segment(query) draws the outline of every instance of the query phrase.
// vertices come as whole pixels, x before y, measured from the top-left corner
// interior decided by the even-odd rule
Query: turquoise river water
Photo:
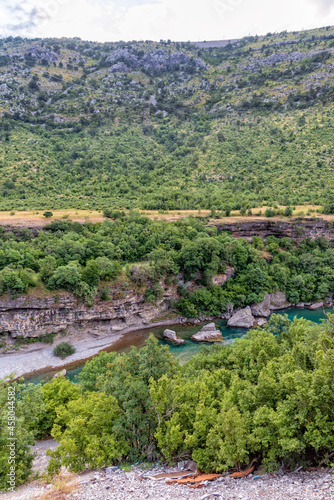
[[[171,353],[179,360],[181,364],[187,361],[201,350],[203,343],[195,342],[191,340],[191,336],[202,328],[201,327],[208,322],[197,325],[177,325],[167,327],[176,331],[178,336],[186,341],[184,344],[176,346],[165,340],[162,334],[166,327],[154,327],[125,334],[122,338],[110,346],[106,351],[126,352],[130,350],[131,346],[142,347],[151,332],[154,334],[162,345],[168,345]],[[320,323],[325,317],[322,309],[312,310],[306,309],[290,308],[282,310],[276,312],[280,314],[286,314],[291,321],[295,318],[304,318],[313,322]],[[222,333],[223,337],[223,344],[231,344],[237,339],[245,335],[248,330],[244,328],[226,327],[226,320],[216,319],[215,324]],[[55,371],[29,377],[25,377],[25,381],[36,383],[49,379],[54,375]],[[70,380],[76,381],[76,376],[83,367],[84,362],[79,362],[76,368],[68,371],[67,375]],[[325,312],[333,312],[331,308]]]

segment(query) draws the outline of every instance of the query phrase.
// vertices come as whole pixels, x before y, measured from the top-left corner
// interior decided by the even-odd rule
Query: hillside
[[[107,207],[138,208],[149,210],[197,209],[240,210],[266,205],[330,204],[333,185],[333,165],[332,154],[334,145],[333,80],[334,26],[309,31],[273,34],[221,43],[128,42],[108,43],[85,42],[79,39],[33,39],[9,38],[0,40],[0,210],[64,209],[69,208],[98,210]]]

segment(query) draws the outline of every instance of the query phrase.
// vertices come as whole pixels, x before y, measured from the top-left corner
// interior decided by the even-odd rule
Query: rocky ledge
[[[222,341],[223,339],[222,334],[216,327],[215,323],[210,323],[206,325],[202,328],[202,329],[191,337],[191,339],[200,342],[209,342]]]

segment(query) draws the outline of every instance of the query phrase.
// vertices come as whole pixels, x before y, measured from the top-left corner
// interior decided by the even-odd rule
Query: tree
[[[53,289],[62,289],[68,290],[74,292],[78,289],[79,284],[81,281],[81,274],[79,270],[78,265],[74,263],[71,263],[65,266],[61,266],[56,269],[53,276],[49,279],[48,284],[48,288]]]
[[[45,211],[43,214],[44,217],[47,218],[51,218],[53,215],[54,214],[50,211]]]
[[[127,443],[129,447],[129,459],[134,460],[157,457],[154,434],[156,429],[156,424],[149,392],[150,379],[157,380],[165,373],[172,374],[176,372],[176,362],[169,352],[168,348],[160,346],[158,340],[151,334],[142,349],[132,348],[129,353],[110,357],[104,356],[100,366],[96,360],[92,364],[93,369],[84,373],[84,386],[94,387],[93,377],[96,377],[98,388],[115,397],[120,407],[121,412],[114,425],[114,432],[117,432],[118,437]]]
[[[56,409],[57,417],[51,433],[53,437],[60,442],[60,446],[55,450],[50,452],[51,458],[48,467],[49,473],[54,473],[60,470],[61,465],[68,467],[72,472],[80,472],[88,468],[96,469],[116,463],[128,453],[128,446],[115,429],[115,423],[120,415],[121,411],[115,398],[100,392],[85,393],[77,399],[68,402],[66,406],[61,406]]]

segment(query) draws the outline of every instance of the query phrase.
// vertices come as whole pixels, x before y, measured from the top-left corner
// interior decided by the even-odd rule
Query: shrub
[[[53,350],[53,355],[62,358],[60,359],[64,359],[69,356],[75,353],[77,351],[76,350],[70,343],[66,342],[60,342]]]
[[[45,211],[43,214],[43,215],[45,218],[49,218],[53,216],[53,213],[50,211]]]
[[[284,213],[285,216],[288,217],[292,216],[293,212],[293,211],[292,207],[289,206],[285,208]]]
[[[276,215],[276,211],[272,208],[267,208],[265,211],[265,217],[274,217]]]

